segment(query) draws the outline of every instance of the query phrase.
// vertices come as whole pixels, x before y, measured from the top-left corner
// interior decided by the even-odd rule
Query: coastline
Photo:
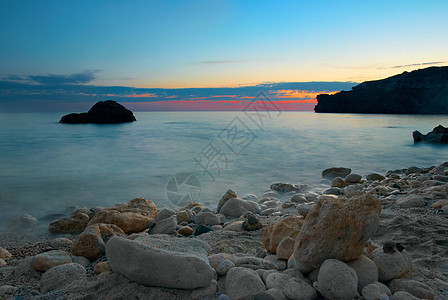
[[[205,208],[200,203],[176,210],[158,209],[158,219],[151,221],[152,230],[159,227],[163,238],[176,242],[183,240],[200,240],[208,246],[207,255],[214,272],[213,279],[209,286],[195,289],[171,289],[160,287],[149,287],[139,284],[105,267],[105,272],[99,272],[97,265],[104,266],[108,258],[103,254],[85,263],[86,275],[72,279],[48,290],[43,281],[46,272],[36,271],[31,265],[32,259],[39,254],[59,250],[69,253],[80,234],[50,234],[46,228],[35,230],[23,226],[21,233],[0,233],[0,246],[9,251],[13,256],[5,260],[6,265],[0,268],[0,297],[4,293],[5,299],[14,299],[19,296],[29,299],[87,299],[100,297],[115,300],[130,294],[140,298],[149,295],[155,299],[185,299],[198,298],[215,299],[224,294],[228,295],[234,293],[228,289],[231,285],[225,275],[231,267],[222,276],[216,273],[218,267],[224,260],[237,269],[242,268],[256,271],[266,288],[259,293],[265,293],[272,289],[266,281],[266,272],[277,272],[299,279],[310,285],[317,281],[316,271],[297,272],[301,275],[291,275],[291,268],[287,269],[287,260],[278,258],[267,250],[265,229],[291,216],[307,221],[307,215],[319,201],[328,201],[339,198],[342,202],[372,193],[381,203],[378,228],[364,248],[363,255],[373,260],[372,252],[391,241],[405,249],[398,252],[407,253],[412,262],[412,270],[399,276],[425,284],[427,294],[434,295],[433,299],[445,299],[448,295],[448,240],[445,236],[448,232],[448,175],[448,163],[437,166],[420,168],[414,167],[391,171],[382,175],[354,176],[328,181],[328,185],[317,190],[311,187],[286,184],[272,185],[269,190],[261,195],[234,195],[228,191],[224,196],[227,200],[236,198],[257,203],[259,208],[244,207],[246,211],[233,213],[229,207],[226,214]],[[126,240],[150,238],[145,230],[141,233],[125,233]],[[200,220],[196,217],[202,213],[208,216]],[[91,208],[79,212],[87,214]],[[400,287],[408,292],[413,289]],[[383,282],[390,285],[391,279]],[[203,231],[197,234],[198,228]],[[99,208],[95,213],[101,213]],[[162,227],[156,225],[164,223]]]

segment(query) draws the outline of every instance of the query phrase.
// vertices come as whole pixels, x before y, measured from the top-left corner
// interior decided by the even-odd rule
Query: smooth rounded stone
[[[318,281],[314,283],[314,287],[325,297],[329,299],[344,299],[351,300],[359,295],[357,289],[358,283],[358,279],[355,271],[345,263],[335,259],[327,259],[322,264],[319,270],[318,277]]]
[[[357,275],[358,279],[358,291],[362,291],[363,288],[368,285],[374,283],[378,281],[378,269],[375,263],[370,259],[364,255],[361,255],[358,259],[351,261],[347,262],[347,265],[354,269]]]
[[[95,265],[94,269],[94,273],[96,274],[100,274],[104,272],[108,272],[112,271],[108,262],[106,261],[102,262],[100,262]]]
[[[203,207],[204,208],[203,204],[196,202],[192,202],[188,204],[181,208],[180,210],[190,209],[191,210],[195,207],[200,207],[202,211]]]
[[[76,256],[82,256],[87,258],[91,260],[94,260],[103,255],[105,250],[105,245],[110,237],[116,235],[120,236],[124,236],[126,234],[119,227],[113,224],[94,224],[88,226],[75,240],[71,247],[71,253]]]
[[[275,208],[269,208],[267,209],[266,209],[260,212],[260,215],[263,216],[267,216],[275,212],[276,211]]]
[[[186,236],[192,235],[194,232],[194,230],[189,226],[182,226],[182,227],[178,229],[178,233]]]
[[[287,264],[285,260],[280,260],[275,256],[277,255],[266,255],[264,258],[265,260],[270,261],[275,264],[278,268],[278,270],[285,270],[287,266]]]
[[[344,178],[345,182],[351,184],[358,183],[362,180],[362,176],[358,174],[353,173],[348,175]]]
[[[13,219],[9,224],[7,228],[10,231],[21,231],[25,230],[30,229],[37,225],[38,221],[36,218],[30,215],[26,214],[24,214]]]
[[[373,283],[372,283],[368,285],[367,285],[363,288],[361,293],[365,300],[390,300],[390,297],[377,285]]]
[[[308,202],[312,202],[316,201],[318,196],[320,195],[314,192],[309,192],[305,194],[304,195]]]
[[[69,246],[74,243],[70,239],[64,238],[56,238],[51,241],[50,242],[50,246],[56,248],[68,247]]]
[[[419,300],[421,299],[414,296],[413,295],[406,292],[400,291],[395,293],[390,298],[390,300]]]
[[[222,276],[225,276],[230,269],[236,266],[235,265],[231,260],[225,259],[215,268],[217,269],[215,269],[218,274]]]
[[[258,217],[253,214],[249,214],[245,216],[245,219],[242,224],[242,228],[247,231],[254,231],[262,228],[263,226],[259,220]]]
[[[228,217],[238,217],[247,212],[257,213],[261,211],[261,209],[257,202],[252,201],[248,200],[244,200],[239,198],[232,198],[228,200],[227,200],[223,206],[221,208],[219,212],[227,216]]]
[[[234,221],[229,223],[226,225],[225,225],[223,229],[225,230],[240,231],[244,231],[242,224],[245,222],[242,220],[237,220],[239,221]]]
[[[356,184],[352,184],[344,188],[344,195],[348,198],[354,197],[355,196],[362,195],[364,192],[364,188],[360,185]]]
[[[247,268],[239,267],[234,267],[229,270],[226,277],[225,282],[225,290],[227,295],[232,299],[239,299],[247,296],[266,291],[266,287],[263,282],[259,275],[253,270]]]
[[[295,239],[290,237],[286,237],[281,240],[276,249],[276,255],[278,259],[288,260],[289,258],[292,254],[294,250]]]
[[[306,218],[302,228],[297,236],[294,251],[288,262],[288,265],[297,267],[303,272],[308,272],[318,267],[322,262],[328,258],[334,258],[344,261],[348,261],[356,259],[362,254],[367,240],[376,233],[378,227],[381,210],[381,203],[375,195],[367,194],[346,199],[335,199],[321,198],[316,204],[313,209]]]
[[[347,185],[344,179],[340,177],[336,177],[334,178],[333,178],[330,184],[331,187],[343,188],[344,187]]]
[[[265,293],[270,296],[275,300],[287,300],[287,299],[279,289],[275,288],[270,288],[272,289],[268,289]]]
[[[221,212],[220,211],[222,207],[228,200],[233,198],[237,198],[237,194],[232,190],[230,189],[229,188],[221,198],[219,202],[218,203],[217,208],[217,212]]]
[[[304,195],[300,194],[296,194],[292,196],[290,200],[291,202],[300,204],[305,203],[308,201]]]
[[[280,197],[280,193],[276,191],[272,190],[268,190],[270,191],[265,191],[262,195],[263,198],[267,197],[274,198],[278,198]]]
[[[276,270],[263,270],[263,273],[261,277],[264,283],[266,284],[266,278],[271,274],[276,273],[280,273]]]
[[[164,236],[158,236],[154,235],[146,238],[140,237],[133,241],[125,238],[116,236],[110,239],[106,246],[106,255],[113,271],[123,275],[132,280],[140,284],[147,286],[158,286],[172,288],[191,289],[208,286],[213,278],[214,274],[207,258],[208,245],[204,242],[194,239],[175,239]]]
[[[367,181],[368,180],[373,181],[381,181],[385,179],[386,178],[382,175],[375,173],[371,173],[366,176]]]
[[[59,250],[52,250],[50,251],[41,253],[33,257],[31,261],[31,267],[36,271],[44,272],[55,266],[61,265],[69,263],[73,263],[70,255],[68,252]]]
[[[410,256],[404,251],[394,251],[391,253],[384,252],[383,248],[377,248],[371,252],[372,258],[378,268],[379,277],[379,281],[386,282],[396,278],[401,278],[406,276],[413,271]]]
[[[290,202],[284,202],[281,206],[282,210],[283,209],[295,208],[296,207],[296,203]],[[280,211],[279,213],[281,213]]]
[[[333,195],[339,195],[341,194],[341,190],[337,187],[331,187],[333,188],[326,189],[324,192],[324,194]]]
[[[384,284],[380,282],[374,282],[376,283],[372,283],[378,286],[384,293],[390,297],[392,296],[392,293],[390,289]]]
[[[307,275],[307,279],[312,283],[317,282],[318,278],[319,269],[317,268],[313,270]]]
[[[434,299],[435,295],[434,290],[427,285],[421,282],[415,280],[409,279],[394,279],[389,282],[388,286],[393,294],[400,291],[409,293],[418,298],[425,299]]]
[[[191,223],[189,222],[193,222],[195,215],[195,213],[189,209],[184,210],[180,211],[176,214],[176,216],[178,225],[184,222]]]
[[[197,226],[194,232],[194,236],[198,236],[205,233],[212,231],[214,230],[210,227],[206,225],[200,224],[202,225]]]
[[[306,217],[311,210],[313,209],[314,205],[308,204],[300,204],[296,207],[298,212],[301,216]]]
[[[218,265],[224,261],[224,260],[228,260],[232,261],[231,259],[232,255],[225,253],[216,253],[218,254],[213,254],[207,257],[210,265],[213,269],[216,269]]]
[[[74,263],[67,264],[56,266],[50,269],[46,272],[43,275],[40,282],[41,291],[45,293],[46,292],[56,289],[60,289],[78,279],[86,278],[86,271],[84,267],[78,264]]]
[[[258,201],[258,197],[254,194],[247,194],[242,197],[240,198],[244,200],[249,200],[257,202]],[[237,196],[233,197],[233,198],[237,198],[235,197]]]
[[[171,234],[175,232],[177,227],[177,220],[176,216],[170,216],[170,217],[163,219],[154,225],[149,232],[149,234]]]
[[[270,252],[275,254],[278,246],[281,241],[286,237],[290,237],[294,239],[298,234],[303,226],[304,220],[303,218],[295,216],[289,216],[267,226],[263,234],[262,238],[262,242],[265,248]]]
[[[395,205],[401,208],[406,208],[421,207],[425,206],[425,201],[423,197],[419,195],[411,194],[404,197],[402,197],[396,200]]]
[[[294,278],[285,274],[279,273],[273,273],[266,277],[266,286],[268,289],[275,288],[279,289],[283,295],[290,299],[315,299],[317,296],[316,290],[309,284],[304,281],[297,278]]]
[[[210,285],[206,287],[198,288],[194,289],[191,294],[191,298],[196,299],[204,299],[215,298],[218,290],[218,283],[217,281],[213,279],[210,284]]]
[[[220,294],[218,298],[218,300],[231,300],[228,296],[224,294]]]
[[[73,233],[79,233],[83,231],[87,226],[88,222],[90,221],[90,217],[82,210],[77,210],[72,213],[69,217],[64,217],[50,223],[49,227],[49,231],[54,234]]]
[[[12,256],[12,254],[7,250],[2,247],[0,247],[0,258],[4,260],[9,260]]]
[[[223,228],[223,226],[221,225],[214,225],[210,227],[212,228],[211,229],[215,231],[220,230],[224,229]]]
[[[89,221],[88,225],[99,224],[99,223],[112,224],[116,225],[126,233],[137,233],[146,230],[148,226],[157,216],[157,208],[153,202],[143,198],[136,198],[126,203],[121,203],[114,205],[99,212]]]
[[[5,260],[1,258],[0,259],[0,267],[6,266],[7,264]]]
[[[419,174],[423,173],[423,170],[421,168],[414,166],[407,168],[407,170],[405,172],[406,175],[412,174],[417,173],[415,174]]]
[[[213,225],[217,225],[221,224],[221,221],[219,217],[213,213],[209,212],[201,212],[194,217],[194,222],[197,224]]]
[[[265,270],[273,269],[277,270],[278,266],[272,262],[264,259],[256,257],[252,257],[248,256],[250,257],[243,257],[238,259],[235,264],[238,267],[242,267],[249,268],[254,270],[261,269],[267,269]]]
[[[207,209],[206,211],[204,211],[205,207],[204,209],[199,206],[194,206],[194,207],[190,209],[196,214],[201,213],[199,212],[207,212]],[[209,212],[214,212],[210,210],[211,211],[208,211]]]
[[[73,263],[79,264],[83,266],[85,268],[90,265],[90,260],[88,258],[81,256],[73,256],[72,259]]]
[[[328,168],[322,171],[322,178],[329,179],[331,180],[332,179],[336,177],[340,177],[343,178],[350,174],[351,173],[351,169],[350,168],[338,167],[331,167],[333,168]]]
[[[270,186],[270,189],[276,191],[280,193],[288,193],[294,191],[299,191],[301,187],[295,184],[283,183],[275,183]]]
[[[445,206],[448,205],[448,199],[443,199],[439,200],[435,202],[430,206],[435,209],[440,209]]]
[[[282,204],[283,202],[280,201],[275,199],[276,200],[269,200],[262,202],[259,203],[263,205],[261,206],[264,208],[276,208]],[[271,198],[263,198],[263,199],[259,201],[262,201],[264,199],[273,199]]]
[[[174,215],[176,215],[177,212],[175,210],[167,208],[163,208],[157,212],[157,216],[154,220],[154,223],[160,222],[161,220],[165,219]]]

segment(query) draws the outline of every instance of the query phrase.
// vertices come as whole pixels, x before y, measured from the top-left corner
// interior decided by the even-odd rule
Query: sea
[[[253,194],[260,196],[275,182],[316,185],[322,184],[321,171],[330,167],[350,167],[354,173],[365,175],[373,172],[384,174],[389,170],[413,166],[424,167],[440,164],[448,160],[448,145],[414,144],[411,131],[417,130],[426,133],[439,124],[448,125],[448,115],[326,114],[292,111],[250,112],[140,112],[134,113],[138,121],[130,123],[102,125],[90,124],[62,124],[58,122],[64,113],[0,113],[0,228],[5,227],[15,217],[26,213],[44,221],[49,214],[64,214],[74,207],[106,207],[142,196],[152,201],[159,207],[175,208],[195,200],[213,208],[227,189],[233,189],[238,195]]]

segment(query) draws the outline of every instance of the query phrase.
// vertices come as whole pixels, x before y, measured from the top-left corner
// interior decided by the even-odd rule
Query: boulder
[[[83,232],[90,220],[90,217],[81,210],[78,210],[74,212],[68,217],[64,217],[50,223],[49,227],[49,231],[54,234],[73,233],[78,233]]]
[[[265,248],[270,252],[275,254],[279,244],[284,238],[289,237],[295,239],[302,227],[304,222],[303,218],[295,216],[290,216],[285,218],[281,219],[275,223],[272,223],[267,226],[263,234],[262,238],[262,242]]]
[[[331,167],[333,168],[328,168],[322,171],[322,178],[328,179],[331,180],[337,177],[345,178],[345,177],[351,173],[351,169],[350,168],[340,167]]]
[[[401,251],[395,250],[396,249],[389,250],[383,247],[384,248],[378,248],[372,251],[371,254],[373,260],[378,267],[379,277],[380,282],[386,282],[393,279],[398,278],[402,278],[408,276],[413,270],[411,259],[409,255],[405,250]]]
[[[71,248],[71,253],[76,256],[82,256],[87,258],[91,260],[94,260],[103,255],[105,250],[105,245],[110,238],[115,235],[124,236],[125,234],[120,228],[115,225],[111,224],[94,224],[88,226],[75,240]]]
[[[113,224],[121,228],[126,234],[140,232],[146,230],[148,226],[157,216],[157,209],[154,203],[144,198],[136,198],[126,203],[121,203],[105,209],[101,211],[92,218],[88,224],[89,225],[100,223]]]
[[[232,299],[238,299],[255,294],[266,291],[266,287],[258,274],[253,270],[241,267],[235,267],[230,269],[227,273],[225,281],[225,290],[227,295]]]
[[[266,278],[266,285],[267,289],[275,288],[279,290],[289,299],[315,299],[317,295],[316,290],[308,283],[300,279],[292,277],[288,275],[280,273],[270,273]]]
[[[355,271],[346,264],[335,259],[326,259],[321,266],[318,275],[318,281],[314,283],[314,287],[327,299],[344,299],[351,300],[358,296],[357,285],[358,287],[358,279]]]
[[[59,250],[52,250],[50,251],[41,253],[33,257],[31,261],[31,267],[36,271],[44,272],[55,266],[61,265],[69,263],[73,263],[70,255],[68,252]]]
[[[448,128],[441,126],[443,125],[439,125],[436,127],[430,132],[425,135],[426,134],[423,134],[417,130],[412,133],[414,141],[415,143],[424,142],[441,144],[445,144],[448,143]]]
[[[376,265],[372,260],[362,254],[358,259],[351,261],[347,262],[347,265],[354,269],[357,275],[358,279],[358,291],[362,291],[364,287],[370,284],[374,283],[378,281],[378,269]]]
[[[350,184],[359,183],[361,181],[362,177],[361,175],[352,173],[352,174],[347,175],[345,178],[345,182]]]
[[[166,218],[159,221],[152,227],[149,233],[152,234],[171,234],[175,232],[177,227],[177,220],[176,216],[172,216],[167,218]]]
[[[229,189],[230,190],[227,190],[218,203],[217,208],[217,212],[221,212],[220,211],[222,207],[229,199],[233,198],[237,198],[237,196],[235,192],[233,190]]]
[[[368,239],[376,232],[379,222],[379,216],[381,212],[381,204],[377,197],[369,193],[346,199],[334,199],[326,197],[320,198],[310,213],[308,213],[302,228],[297,236],[294,251],[288,262],[289,265],[299,268],[302,272],[307,272],[318,267],[324,261],[328,258],[335,258],[342,261],[348,261],[356,259],[361,255]]]
[[[80,124],[85,123],[105,124],[120,123],[131,122],[136,121],[135,117],[132,112],[120,104],[116,102],[111,100],[105,101],[100,101],[93,105],[91,109],[86,113],[73,113],[66,115],[61,118],[60,123]]]
[[[389,282],[388,286],[393,294],[400,291],[408,293],[418,298],[424,299],[428,299],[432,300],[435,298],[435,294],[434,290],[427,285],[421,282],[415,280],[409,279],[394,279]]]
[[[239,198],[232,198],[227,200],[221,208],[219,212],[227,216],[228,217],[238,217],[242,215],[243,213],[248,212],[257,213],[261,211],[261,210],[260,206],[256,202],[248,200],[244,200]]]
[[[195,239],[171,239],[165,236],[155,236],[139,237],[132,241],[125,238],[116,236],[110,239],[106,246],[106,253],[110,266],[115,273],[121,274],[141,285],[150,286],[157,286],[171,288],[191,289],[209,286],[213,276],[213,271],[209,264],[207,256],[208,247],[206,243]]]
[[[45,293],[49,291],[62,288],[71,283],[75,280],[86,278],[86,271],[84,267],[78,264],[74,263],[64,264],[53,267],[44,273],[41,279],[40,284],[41,290]]]

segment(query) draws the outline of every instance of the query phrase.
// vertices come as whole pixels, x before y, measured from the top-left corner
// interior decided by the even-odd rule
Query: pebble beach
[[[278,299],[448,299],[448,162],[437,166],[411,167],[389,171],[385,174],[353,174],[349,168],[338,167],[322,170],[322,182],[316,186],[287,183],[273,183],[265,193],[241,195],[235,190],[222,191],[222,199],[216,199],[217,207],[206,207],[200,203],[190,203],[184,207],[174,208],[157,207],[150,199],[137,198],[108,207],[78,207],[64,217],[44,224],[32,216],[18,216],[0,235],[0,299]]]

